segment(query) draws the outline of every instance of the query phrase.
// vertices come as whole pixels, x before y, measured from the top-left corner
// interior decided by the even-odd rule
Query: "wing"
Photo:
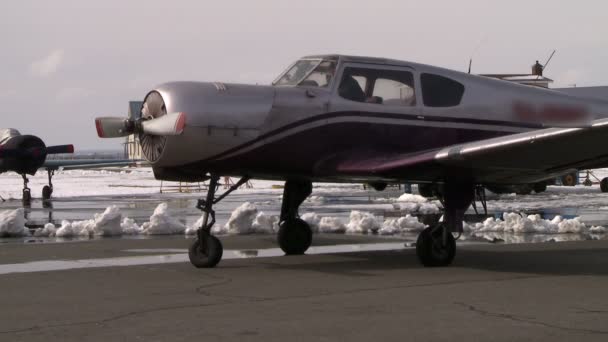
[[[589,128],[551,128],[510,135],[498,138],[477,141],[414,154],[382,154],[373,151],[336,155],[323,161],[317,168],[321,173],[334,173],[350,175],[368,175],[374,178],[392,180],[429,181],[443,181],[447,179],[469,180],[481,183],[511,184],[535,182],[578,169],[602,167],[608,165],[608,119],[595,120]]]
[[[86,169],[96,168],[103,167],[111,167],[134,166],[142,166],[145,162],[141,160],[118,159],[112,160],[86,159],[80,160],[76,159],[74,160],[46,160],[41,168],[49,170],[63,170]]]

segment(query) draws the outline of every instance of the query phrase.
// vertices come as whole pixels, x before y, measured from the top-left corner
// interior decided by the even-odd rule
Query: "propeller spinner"
[[[102,138],[109,138],[124,137],[133,134],[144,134],[156,136],[172,136],[181,135],[185,126],[186,117],[185,113],[170,113],[156,118],[146,118],[138,120],[127,119],[118,117],[100,117],[95,119],[98,136]]]

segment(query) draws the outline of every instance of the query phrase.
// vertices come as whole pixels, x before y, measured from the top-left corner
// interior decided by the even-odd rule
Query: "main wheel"
[[[305,253],[305,252],[310,246],[312,242],[312,230],[306,222],[298,218],[293,219],[289,219],[281,223],[278,232],[277,238],[279,246],[286,255],[300,255]]]
[[[447,236],[447,244],[443,245],[443,229],[433,229],[429,227],[423,230],[418,237],[416,245],[416,251],[419,261],[426,267],[433,267],[448,266],[454,260],[456,249],[456,243],[454,238],[450,232]]]
[[[600,181],[600,188],[602,192],[608,192],[608,177],[604,178]]]
[[[198,268],[211,268],[216,266],[221,260],[223,253],[223,247],[219,239],[209,234],[207,237],[203,239],[203,244],[197,237],[189,247],[189,257],[191,264]]]
[[[29,189],[24,189],[22,195],[22,201],[24,205],[30,205],[31,201],[31,193]]]
[[[52,188],[49,186],[47,185],[43,187],[42,192],[42,198],[43,200],[47,200],[51,198],[52,194]]]

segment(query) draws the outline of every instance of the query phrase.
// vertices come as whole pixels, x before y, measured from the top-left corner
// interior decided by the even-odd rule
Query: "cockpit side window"
[[[416,105],[413,73],[408,71],[398,70],[376,69],[345,67],[338,91],[340,97],[353,101],[388,105],[407,106],[412,106]]]
[[[462,99],[465,89],[464,85],[458,82],[446,77],[434,74],[422,73],[420,77],[422,90],[423,101],[425,106],[430,107],[450,107],[459,105]]]

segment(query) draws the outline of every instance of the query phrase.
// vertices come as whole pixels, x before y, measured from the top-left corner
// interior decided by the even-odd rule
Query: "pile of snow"
[[[382,223],[377,217],[372,214],[367,212],[355,211],[351,211],[350,216],[350,221],[347,225],[347,233],[365,234],[372,233],[377,233],[382,227]]]
[[[9,211],[0,211],[0,237],[16,237],[25,236],[29,235],[29,230],[25,226],[24,210],[21,208],[15,210]]]
[[[378,232],[379,234],[384,235],[392,235],[409,232],[416,232],[421,231],[427,226],[417,220],[419,219],[408,214],[404,217],[401,217],[396,219],[392,219],[386,220],[383,224],[382,228]]]
[[[169,214],[167,203],[161,203],[155,209],[149,221],[140,226],[132,219],[125,217],[123,218],[119,208],[116,206],[110,206],[102,214],[95,214],[93,219],[80,221],[71,221],[63,220],[60,227],[57,227],[51,223],[47,223],[43,228],[39,228],[34,232],[34,236],[39,237],[63,237],[65,238],[76,237],[134,235],[144,234],[149,235],[158,235],[183,234],[187,227]]]
[[[397,198],[379,198],[373,201],[383,203],[391,203],[394,210],[402,211],[406,213],[435,214],[439,213],[440,209],[436,202],[431,202],[426,198],[422,196],[414,194],[406,193]]]
[[[211,231],[218,234],[243,234],[266,233],[273,233],[278,230],[278,224],[279,218],[275,216],[271,216],[259,211],[255,205],[249,202],[245,202],[233,211],[227,223],[223,226],[214,226]],[[202,216],[195,225],[195,227],[201,226],[203,218]]]
[[[556,234],[565,234],[572,233],[579,234],[583,233],[600,234],[607,232],[604,227],[587,227],[578,217],[573,219],[565,219],[560,216],[556,216],[551,220],[542,219],[539,214],[526,216],[515,213],[504,213],[502,219],[487,218],[483,223],[469,224],[465,223],[464,226],[465,231],[469,231],[477,233],[491,232],[510,233]]]
[[[70,222],[66,220],[62,221],[61,227],[57,228],[51,223],[46,224],[44,228],[37,229],[34,233],[35,236],[45,236],[68,237],[80,236],[87,237],[96,235],[99,236],[113,236],[120,235],[123,233],[121,221],[123,219],[118,206],[110,206],[102,214],[95,214],[93,219],[81,221],[76,221]]]
[[[308,223],[311,229],[315,233],[345,233],[347,230],[347,226],[343,223],[341,219],[336,217],[321,217],[317,214],[313,212],[309,212],[311,213],[306,213],[300,217],[303,220]]]
[[[141,233],[149,235],[163,235],[180,234],[184,233],[187,227],[178,220],[169,214],[167,203],[160,203],[154,211],[153,215],[150,217],[150,221],[145,223],[141,227]],[[136,231],[135,223],[133,222],[129,230]]]
[[[398,202],[407,202],[420,203],[424,203],[428,202],[428,199],[420,195],[405,193],[395,200]]]

